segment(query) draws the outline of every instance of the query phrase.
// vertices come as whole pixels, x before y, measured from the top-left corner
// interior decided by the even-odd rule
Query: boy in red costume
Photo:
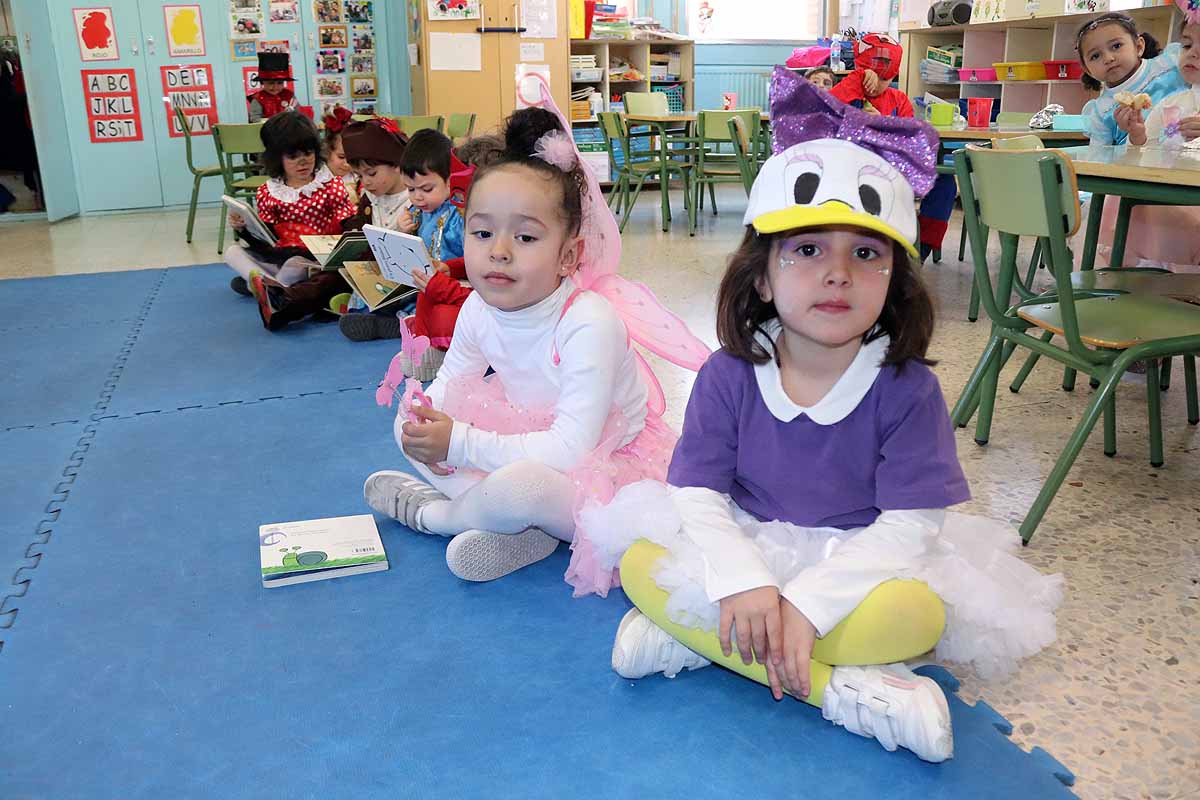
[[[856,43],[855,70],[829,91],[837,99],[861,109],[886,116],[914,117],[913,107],[907,95],[889,85],[898,75],[903,53],[902,46],[882,34],[868,34]],[[957,194],[957,186],[952,175],[939,175],[932,189],[922,202],[919,210],[920,252],[923,261],[933,251],[940,251]]]
[[[259,67],[257,81],[262,88],[247,97],[249,112],[249,122],[254,123],[268,119],[283,111],[294,109],[299,105],[292,90],[284,85],[288,82],[295,82],[290,70],[289,57],[287,53],[272,53],[264,52],[258,54]]]

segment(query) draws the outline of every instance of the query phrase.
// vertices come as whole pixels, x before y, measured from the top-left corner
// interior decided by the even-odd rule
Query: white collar
[[[297,188],[288,186],[282,179],[272,178],[266,183],[269,194],[275,199],[285,203],[297,203],[302,197],[308,197],[320,190],[326,183],[334,177],[325,164],[315,174],[312,181],[305,185]]]
[[[782,422],[791,422],[803,413],[818,424],[828,426],[840,422],[855,409],[872,386],[879,372],[890,342],[890,338],[885,335],[860,347],[853,361],[825,396],[814,405],[806,408],[797,404],[787,395],[782,385],[780,369],[773,357],[766,362],[754,366],[756,382],[764,403],[773,416]],[[783,327],[777,318],[764,324],[765,331],[756,332],[756,339],[770,353],[774,353],[773,344]]]

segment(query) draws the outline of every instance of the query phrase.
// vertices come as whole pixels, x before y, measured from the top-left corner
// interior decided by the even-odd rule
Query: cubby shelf
[[[571,82],[595,86],[605,99],[605,109],[609,108],[614,91],[619,94],[627,92],[647,92],[658,87],[678,84],[684,88],[684,108],[690,110],[694,108],[694,43],[686,40],[656,40],[574,39],[570,41],[571,55],[596,55],[596,66],[604,69],[603,80]],[[680,54],[679,75],[677,79],[649,79],[651,54],[662,54],[676,52]],[[624,80],[612,78],[609,72],[609,64],[612,57],[621,58],[646,77],[640,80]],[[595,124],[593,117],[585,120],[572,120],[573,125]]]

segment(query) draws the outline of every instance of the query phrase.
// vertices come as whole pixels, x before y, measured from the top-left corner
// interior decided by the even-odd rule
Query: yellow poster
[[[202,23],[201,8],[199,4],[169,5],[163,7],[169,54],[171,58],[204,56],[206,52]]]

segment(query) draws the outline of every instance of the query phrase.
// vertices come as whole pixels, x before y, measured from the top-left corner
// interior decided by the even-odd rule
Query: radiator
[[[768,108],[768,90],[771,73],[770,67],[764,66],[697,66],[695,71],[696,87],[696,109],[720,109],[722,105],[722,95],[726,92],[735,92],[737,96],[737,105],[741,108],[759,108],[765,113]]]

